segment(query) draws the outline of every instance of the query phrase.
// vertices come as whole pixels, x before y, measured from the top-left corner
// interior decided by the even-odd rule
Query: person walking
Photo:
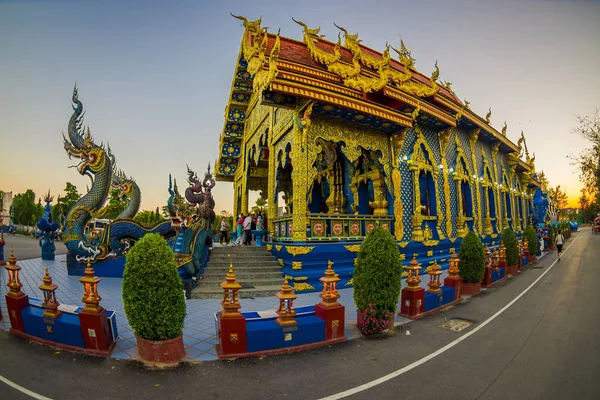
[[[252,214],[247,216],[244,220],[243,224],[244,236],[244,243],[245,245],[249,245],[251,244],[252,236],[251,228],[253,219],[254,218],[254,214]]]
[[[561,257],[562,250],[564,242],[564,238],[560,230],[559,230],[556,237],[555,242],[556,248],[557,246],[558,256],[558,261],[560,261]]]
[[[226,219],[226,217],[222,217],[222,219],[220,223],[220,239],[219,241],[222,245],[224,241],[226,245],[227,243],[228,245],[228,233],[230,228],[228,223]]]

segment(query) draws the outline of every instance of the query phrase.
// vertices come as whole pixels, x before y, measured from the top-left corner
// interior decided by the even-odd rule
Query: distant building
[[[0,220],[2,223],[2,225],[10,225],[10,212],[13,202],[13,196],[12,192],[3,192],[2,197],[2,205],[0,211]]]

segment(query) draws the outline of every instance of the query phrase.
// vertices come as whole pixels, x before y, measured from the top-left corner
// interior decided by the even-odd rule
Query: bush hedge
[[[147,234],[139,240],[127,254],[123,278],[122,287],[124,310],[130,325],[137,336],[149,340],[163,340],[172,339],[181,335],[186,314],[186,306],[183,291],[183,285],[178,273],[173,253],[164,238],[157,234]]]
[[[524,232],[524,236],[526,239],[528,243],[529,254],[533,256],[537,253],[539,245],[539,241],[538,240],[536,231],[534,227],[530,225],[528,225]]]
[[[507,265],[512,266],[517,265],[518,259],[519,257],[518,242],[517,238],[515,234],[510,228],[506,228],[502,234],[501,241],[506,248],[506,253]]]
[[[389,232],[377,226],[367,235],[362,244],[356,258],[353,278],[354,292],[354,299],[357,309],[361,311],[375,309],[375,315],[385,320],[385,314],[395,315],[397,304],[400,296],[402,268],[400,254],[397,243]]]
[[[485,256],[484,247],[478,235],[471,231],[462,239],[459,251],[459,273],[464,283],[477,283],[482,281],[485,271]]]

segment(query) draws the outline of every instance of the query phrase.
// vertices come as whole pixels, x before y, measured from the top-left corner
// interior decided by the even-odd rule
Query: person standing
[[[234,245],[241,245],[243,242],[243,229],[244,215],[240,214],[236,222],[236,230],[237,236]]]
[[[251,243],[252,235],[251,228],[254,215],[255,214],[252,214],[247,216],[244,220],[243,224],[244,236],[244,244],[246,245],[250,245]]]
[[[264,226],[263,221],[262,211],[261,210],[258,214],[256,222],[256,230],[264,230]]]
[[[222,217],[222,219],[220,223],[220,244],[224,244],[222,243],[225,242],[225,244],[228,244],[228,237],[229,225],[226,219],[226,217]]]
[[[564,238],[560,230],[559,230],[556,237],[555,241],[556,247],[557,245],[558,257],[558,261],[560,261],[561,257],[562,250],[564,242]]]

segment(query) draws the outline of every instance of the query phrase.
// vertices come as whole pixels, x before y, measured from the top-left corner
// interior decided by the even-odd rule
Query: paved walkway
[[[215,349],[216,339],[214,313],[221,310],[220,300],[212,299],[204,300],[192,299],[186,300],[187,312],[183,333],[186,352],[188,361],[205,361],[217,359]],[[31,297],[41,298],[42,294],[39,288],[44,274],[44,267],[47,266],[54,283],[58,285],[57,298],[61,304],[82,306],[83,287],[79,280],[80,276],[68,276],[66,268],[66,256],[60,255],[53,261],[43,261],[42,258],[16,261],[22,267],[20,277],[24,292]],[[124,313],[122,299],[122,278],[103,278],[98,287],[102,305],[107,309],[116,311],[119,338],[111,357],[119,359],[137,359],[137,347],[134,335]],[[346,307],[345,335],[349,340],[361,336],[356,326],[356,309],[353,299],[353,288],[339,289],[341,297],[338,301]],[[267,298],[241,299],[242,312],[276,310],[278,303],[276,296]],[[297,293],[298,297],[294,304],[296,307],[314,305],[321,301],[319,292]],[[0,303],[4,317],[8,315],[4,296],[7,292],[7,271],[0,267]],[[412,321],[396,315],[395,324],[404,324]],[[7,317],[0,324],[0,328],[9,329],[11,325]],[[428,280],[426,274],[422,279],[421,285],[425,287]],[[448,274],[445,270],[442,279]]]

